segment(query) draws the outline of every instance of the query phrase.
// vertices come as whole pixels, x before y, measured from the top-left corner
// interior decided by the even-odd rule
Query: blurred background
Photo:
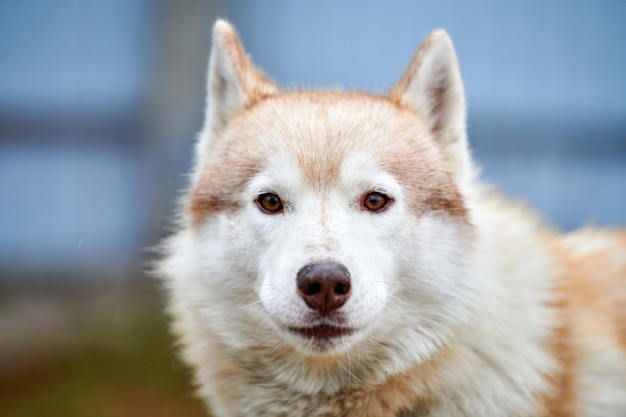
[[[500,185],[509,196],[527,201],[553,224],[566,231],[587,224],[626,225],[626,3],[620,0],[432,1],[349,1],[103,0],[0,0],[0,416],[39,417],[204,416],[202,405],[193,398],[188,373],[175,357],[172,340],[167,332],[158,285],[145,276],[144,265],[152,257],[147,249],[168,233],[174,198],[186,183],[193,141],[203,122],[204,86],[212,22],[222,16],[235,24],[249,54],[279,85],[386,91],[401,76],[422,39],[434,28],[447,28],[456,43],[468,95],[470,143],[485,178]]]

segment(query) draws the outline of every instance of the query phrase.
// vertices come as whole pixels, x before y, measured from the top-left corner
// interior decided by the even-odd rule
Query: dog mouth
[[[289,328],[290,331],[304,338],[319,342],[326,342],[346,336],[348,336],[354,333],[354,329],[350,328],[336,326],[324,324],[309,327],[293,328]]]

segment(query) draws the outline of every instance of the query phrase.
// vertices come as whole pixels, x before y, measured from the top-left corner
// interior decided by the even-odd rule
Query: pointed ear
[[[445,30],[436,30],[427,37],[414,57],[408,69],[396,86],[389,91],[389,99],[395,102],[399,105],[411,108],[423,118],[450,165],[451,170],[457,174],[463,173],[469,166],[469,151],[467,147],[466,130],[466,117],[465,96],[458,61],[452,41]]]
[[[241,110],[268,96],[278,92],[278,88],[259,70],[252,63],[240,44],[236,31],[229,23],[223,20],[219,20],[213,25],[212,48],[209,63],[207,93],[207,105],[203,137],[212,136],[227,124],[230,119]]]

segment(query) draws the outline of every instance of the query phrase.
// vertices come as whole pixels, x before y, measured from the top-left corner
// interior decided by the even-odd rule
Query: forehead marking
[[[207,160],[201,162],[200,179],[189,194],[188,209],[194,224],[218,212],[236,211],[241,205],[243,193],[248,183],[261,169],[268,157],[279,152],[287,152],[296,160],[308,185],[319,191],[327,191],[338,181],[344,161],[356,151],[369,152],[382,170],[392,175],[401,184],[410,207],[418,215],[430,210],[467,221],[468,214],[462,197],[450,173],[443,168],[443,164],[423,125],[415,114],[381,97],[355,93],[345,94],[334,92],[298,92],[269,97],[237,116],[226,132],[218,136]]]

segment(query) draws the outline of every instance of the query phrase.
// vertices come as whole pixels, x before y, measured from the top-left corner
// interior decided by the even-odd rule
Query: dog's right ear
[[[211,138],[225,126],[232,117],[245,108],[268,96],[277,93],[278,89],[260,70],[255,67],[243,49],[234,28],[227,21],[219,20],[213,25],[212,48],[209,63],[207,87],[207,107],[205,117],[205,124],[202,135],[201,142],[209,142]]]

